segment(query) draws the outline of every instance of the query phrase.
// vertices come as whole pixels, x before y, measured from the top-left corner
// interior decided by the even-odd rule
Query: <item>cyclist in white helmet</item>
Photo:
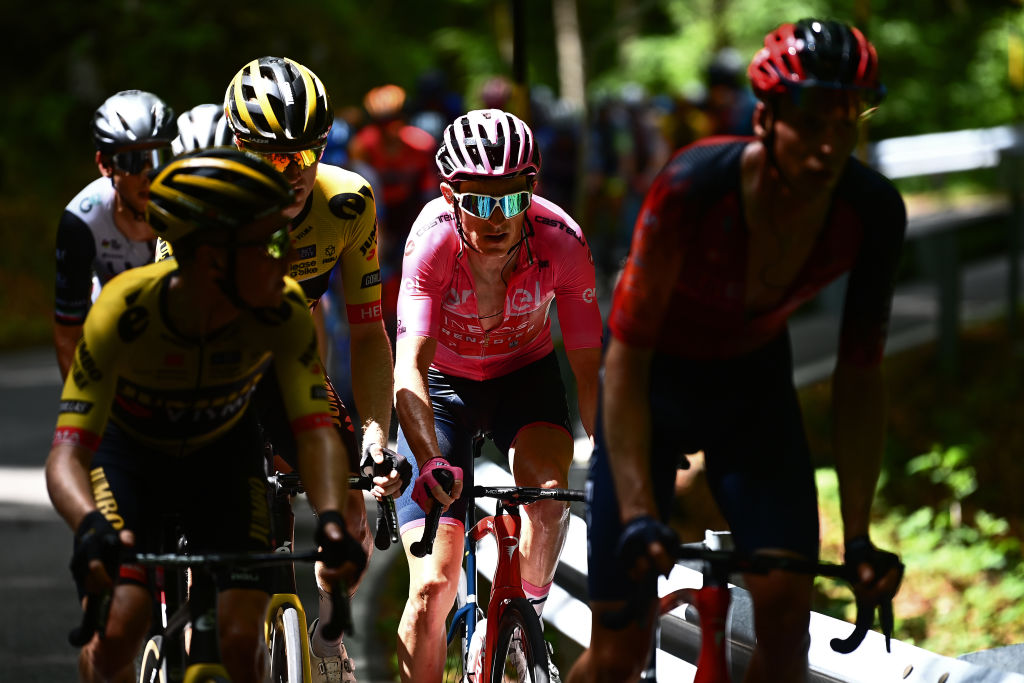
[[[550,335],[550,304],[557,303],[566,354],[576,379],[580,418],[588,435],[592,434],[597,400],[597,374],[600,361],[601,319],[596,299],[593,261],[581,229],[561,208],[533,193],[542,164],[532,131],[520,118],[498,109],[470,111],[448,126],[436,155],[442,196],[428,203],[412,226],[406,245],[398,307],[395,384],[399,422],[398,450],[416,465],[415,482],[396,504],[410,566],[410,593],[399,627],[398,659],[402,681],[439,681],[444,668],[444,622],[456,593],[462,556],[466,500],[459,495],[473,486],[472,440],[477,433],[486,433],[502,453],[510,453],[510,468],[518,486],[566,487],[574,448],[564,387]],[[568,509],[563,502],[541,502],[524,507],[522,586],[539,614],[548,593],[568,524]],[[417,559],[408,549],[418,539],[432,497],[445,506],[432,554]],[[450,494],[438,485],[437,472],[448,470],[455,482]]]
[[[125,90],[110,96],[96,109],[91,126],[96,151],[95,160],[101,176],[88,184],[67,204],[59,222],[56,240],[56,276],[53,335],[57,358],[62,378],[66,377],[78,342],[82,337],[85,318],[101,287],[119,272],[152,262],[156,238],[144,215],[150,184],[147,172],[167,158],[176,130],[173,110],[154,94],[139,90]]]

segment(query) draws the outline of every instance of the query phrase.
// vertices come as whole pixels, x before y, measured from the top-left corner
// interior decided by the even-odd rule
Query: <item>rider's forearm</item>
[[[652,487],[650,463],[650,406],[648,393],[651,351],[632,348],[614,338],[610,342],[605,361],[603,404],[603,426],[609,461],[623,522],[642,515],[657,516]]]
[[[834,450],[845,538],[850,538],[868,533],[871,506],[880,472],[885,433],[885,399],[884,382],[881,367],[861,367],[839,361],[833,376]]]
[[[93,496],[89,472],[89,463],[92,457],[92,452],[81,446],[64,443],[54,445],[49,454],[45,467],[45,476],[48,493],[54,507],[72,530],[76,530],[84,517],[98,507]]]
[[[402,431],[418,464],[422,465],[432,458],[441,457],[434,427],[434,417],[427,384],[427,374],[437,343],[427,338],[415,337],[397,341],[395,379],[395,404]]]
[[[355,406],[362,421],[363,444],[375,443],[386,447],[393,406],[393,365],[391,348],[383,322],[352,325],[350,331],[351,376]]]
[[[567,358],[573,371],[576,382],[577,396],[580,420],[588,436],[593,436],[595,427],[598,397],[598,377],[601,361],[601,348],[587,348],[570,350],[566,352]]]
[[[336,428],[330,426],[301,431],[296,435],[298,468],[306,493],[311,505],[316,512],[327,510],[342,510],[348,490],[348,464],[342,453],[342,444]]]
[[[66,379],[71,364],[73,360],[75,349],[79,340],[83,334],[83,326],[75,325],[62,325],[54,322],[53,335],[58,365],[62,380]]]

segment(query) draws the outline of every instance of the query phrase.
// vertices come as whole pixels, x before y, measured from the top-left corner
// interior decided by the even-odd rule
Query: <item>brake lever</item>
[[[380,550],[386,550],[393,544],[399,543],[398,522],[394,501],[391,496],[387,496],[377,502],[377,526],[374,538],[375,547]],[[367,476],[387,476],[394,470],[399,471],[401,477],[400,462],[406,462],[405,458],[389,448],[382,448],[383,460],[379,463],[374,460],[368,445],[364,450],[360,467],[363,474]]]

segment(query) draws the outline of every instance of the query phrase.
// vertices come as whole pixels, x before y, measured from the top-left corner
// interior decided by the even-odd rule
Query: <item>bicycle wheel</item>
[[[167,683],[167,665],[166,660],[162,658],[161,653],[163,639],[161,635],[154,635],[147,641],[143,653],[140,668],[139,683]]]
[[[539,618],[529,601],[524,598],[513,598],[504,608],[501,613],[495,651],[491,655],[491,683],[549,683],[548,662],[547,650]]]
[[[466,577],[464,567],[460,572],[459,585],[454,606],[446,622],[447,650],[443,683],[464,683],[466,679],[466,670],[465,663],[469,645],[466,635],[465,607],[467,602]],[[478,609],[477,623],[480,618]]]
[[[303,634],[298,611],[293,604],[283,603],[269,621],[268,645],[270,649],[271,679],[272,683],[302,683],[304,679],[303,672]]]

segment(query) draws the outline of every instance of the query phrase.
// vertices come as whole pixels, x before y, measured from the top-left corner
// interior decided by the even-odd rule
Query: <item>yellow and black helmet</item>
[[[289,182],[270,165],[254,155],[231,148],[215,148],[181,155],[152,173],[149,199],[146,210],[147,220],[158,236],[174,245],[182,240],[193,236],[198,239],[242,228],[281,211],[294,201],[294,194]]]
[[[323,145],[334,119],[332,106],[322,82],[311,70],[289,58],[266,56],[247,63],[233,78],[226,91],[224,105],[225,113],[233,133],[244,143],[302,148]]]

